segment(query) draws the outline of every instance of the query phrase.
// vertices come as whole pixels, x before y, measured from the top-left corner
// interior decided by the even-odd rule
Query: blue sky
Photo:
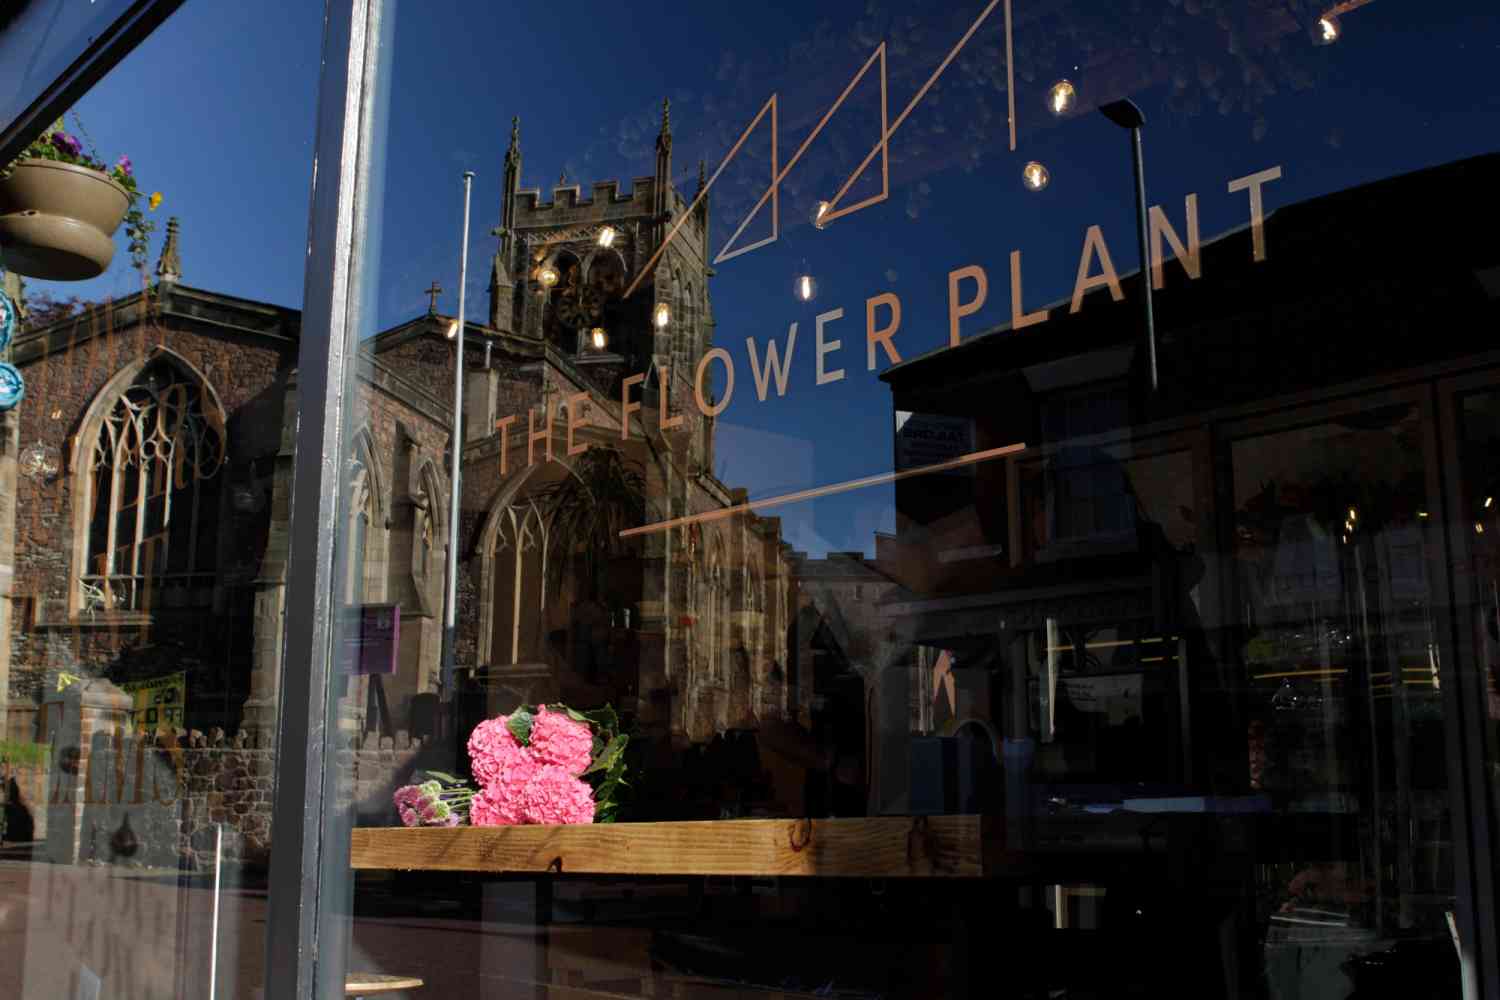
[[[868,76],[783,185],[780,241],[722,265],[711,284],[718,342],[736,357],[736,394],[721,422],[717,468],[727,481],[762,496],[889,470],[892,460],[890,394],[863,362],[864,298],[888,290],[901,295],[905,320],[895,343],[907,358],[946,343],[945,280],[950,268],[979,262],[992,278],[988,307],[965,323],[965,334],[1008,320],[1007,255],[1023,251],[1028,306],[1069,294],[1086,226],[1099,223],[1121,273],[1137,264],[1126,137],[1090,109],[1127,95],[1145,110],[1148,196],[1180,221],[1184,194],[1197,192],[1204,237],[1247,222],[1246,196],[1225,191],[1228,180],[1277,164],[1285,176],[1266,190],[1268,208],[1493,148],[1500,90],[1491,76],[1500,41],[1493,5],[1473,0],[1436,7],[1379,0],[1344,16],[1340,43],[1316,48],[1288,17],[1231,3],[1148,4],[1148,18],[1113,23],[1096,3],[1031,0],[1016,11],[1018,151],[1007,150],[1002,10],[998,7],[893,138],[890,199],[817,232],[807,222],[813,204],[836,188],[878,135],[877,75]],[[523,186],[551,189],[561,171],[580,184],[650,174],[661,97],[672,97],[677,182],[693,190],[700,155],[714,167],[771,92],[777,94],[783,162],[881,41],[886,41],[893,118],[985,6],[973,0],[915,14],[877,4],[583,4],[567,7],[402,0],[386,68],[393,80],[375,302],[381,327],[421,312],[432,279],[448,288],[439,309],[455,312],[462,170],[476,171],[469,299],[471,315],[482,315],[509,118],[522,116]],[[131,154],[145,188],[166,194],[162,214],[181,215],[187,283],[287,305],[300,303],[319,36],[318,5],[300,0],[252,4],[191,0],[80,106],[102,155]],[[874,489],[779,510],[792,543],[813,551],[873,548],[873,531],[893,526],[890,489]],[[714,247],[722,245],[765,184],[768,129],[760,128],[714,188]],[[800,330],[787,397],[756,402],[744,339],[783,340],[793,320]],[[814,386],[813,316],[841,306],[842,382]],[[1078,84],[1080,111],[1059,121],[1044,110],[1046,87],[1063,75]],[[120,262],[84,294],[129,292],[136,277]],[[1019,169],[1031,158],[1048,166],[1052,183],[1040,194],[1022,189]],[[805,267],[818,278],[819,297],[805,306],[791,297],[792,278]],[[765,216],[747,227],[747,240],[770,232]],[[867,172],[847,198],[876,190]]]

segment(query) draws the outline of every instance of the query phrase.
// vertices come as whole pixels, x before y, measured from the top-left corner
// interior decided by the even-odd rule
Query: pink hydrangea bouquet
[[[477,826],[529,824],[574,824],[613,821],[617,806],[615,795],[624,784],[624,750],[629,737],[619,731],[618,719],[611,707],[584,714],[562,705],[542,705],[484,721],[474,728],[468,741],[472,772],[480,787],[469,806],[470,821]]]

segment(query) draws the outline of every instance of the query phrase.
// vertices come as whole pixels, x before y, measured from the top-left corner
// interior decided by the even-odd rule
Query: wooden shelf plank
[[[345,977],[345,996],[371,996],[386,993],[420,989],[425,983],[419,978],[404,976],[396,976],[374,973],[362,973],[354,972]]]
[[[613,875],[693,875],[861,877],[982,877],[985,873],[985,824],[979,815],[912,817],[887,817],[815,820],[748,820],[548,826],[421,828],[355,828],[351,840],[351,866],[363,870],[422,870]]]

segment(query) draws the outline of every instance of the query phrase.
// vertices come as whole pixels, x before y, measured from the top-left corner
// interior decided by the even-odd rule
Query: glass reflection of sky
[[[1144,109],[1148,196],[1181,227],[1183,196],[1197,192],[1204,239],[1248,221],[1246,195],[1226,192],[1228,181],[1279,164],[1285,176],[1265,189],[1268,208],[1491,149],[1500,98],[1490,70],[1500,47],[1492,4],[1414,5],[1378,0],[1342,16],[1338,43],[1313,45],[1314,8],[1300,2],[1155,4],[1133,17],[1123,5],[1029,0],[1014,9],[1017,150],[1009,150],[1003,2],[990,15],[890,141],[890,198],[818,229],[810,220],[870,150],[879,132],[879,72],[869,72],[781,186],[780,241],[721,264],[711,285],[718,343],[736,357],[735,399],[720,421],[715,472],[759,497],[889,470],[892,457],[890,392],[864,364],[864,299],[889,290],[902,297],[903,326],[895,341],[904,358],[942,347],[947,340],[946,273],[978,262],[990,272],[989,304],[963,325],[966,336],[1009,320],[1008,253],[1023,251],[1027,309],[1070,294],[1086,226],[1100,224],[1121,274],[1137,266],[1126,136],[1094,111],[1100,103],[1128,96]],[[447,290],[438,309],[454,312],[463,169],[476,171],[469,300],[471,316],[483,316],[504,149],[513,113],[522,117],[523,186],[548,190],[562,171],[579,183],[650,175],[661,96],[672,97],[675,183],[691,196],[702,156],[711,172],[772,93],[778,94],[778,152],[784,163],[883,40],[887,47],[889,117],[894,120],[986,5],[971,1],[912,11],[893,4],[580,4],[563,15],[544,5],[396,4],[378,299],[381,328],[426,310],[425,287],[436,277]],[[183,223],[187,284],[286,303],[299,301],[318,20],[294,0],[245,8],[216,0],[193,0],[84,107],[101,146],[127,142],[147,185],[158,179]],[[812,550],[873,548],[872,531],[892,529],[891,489],[884,487],[777,510],[793,543]],[[767,125],[751,135],[712,190],[713,246],[720,249],[764,190],[770,168]],[[787,397],[756,402],[744,340],[782,339],[798,323],[797,351]],[[848,371],[842,382],[814,385],[813,317],[839,307],[845,315],[828,329],[844,346],[829,362]],[[1052,84],[1066,77],[1077,90],[1073,111],[1054,117],[1047,105]],[[1021,187],[1021,166],[1032,159],[1046,166],[1051,182],[1039,193]],[[844,197],[848,205],[879,190],[878,158]],[[816,299],[800,303],[790,291],[803,270],[816,278]],[[741,246],[771,232],[766,210],[747,225]]]
[[[29,106],[41,91],[59,77],[90,44],[131,6],[130,0],[6,0],[0,7],[0,120],[10,122]]]

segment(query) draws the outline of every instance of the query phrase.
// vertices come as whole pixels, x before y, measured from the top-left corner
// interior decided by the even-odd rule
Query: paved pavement
[[[21,1000],[73,1000],[87,997],[90,974],[99,978],[98,1000],[153,1000],[180,997],[208,997],[213,934],[213,893],[211,880],[196,879],[180,884],[177,874],[112,867],[0,861],[0,997]],[[410,915],[354,920],[350,966],[361,970],[416,975],[428,985],[412,997],[523,997],[536,961],[536,937],[529,925]],[[219,915],[218,1000],[263,997],[263,957],[267,900],[263,887],[232,886],[222,891]]]

